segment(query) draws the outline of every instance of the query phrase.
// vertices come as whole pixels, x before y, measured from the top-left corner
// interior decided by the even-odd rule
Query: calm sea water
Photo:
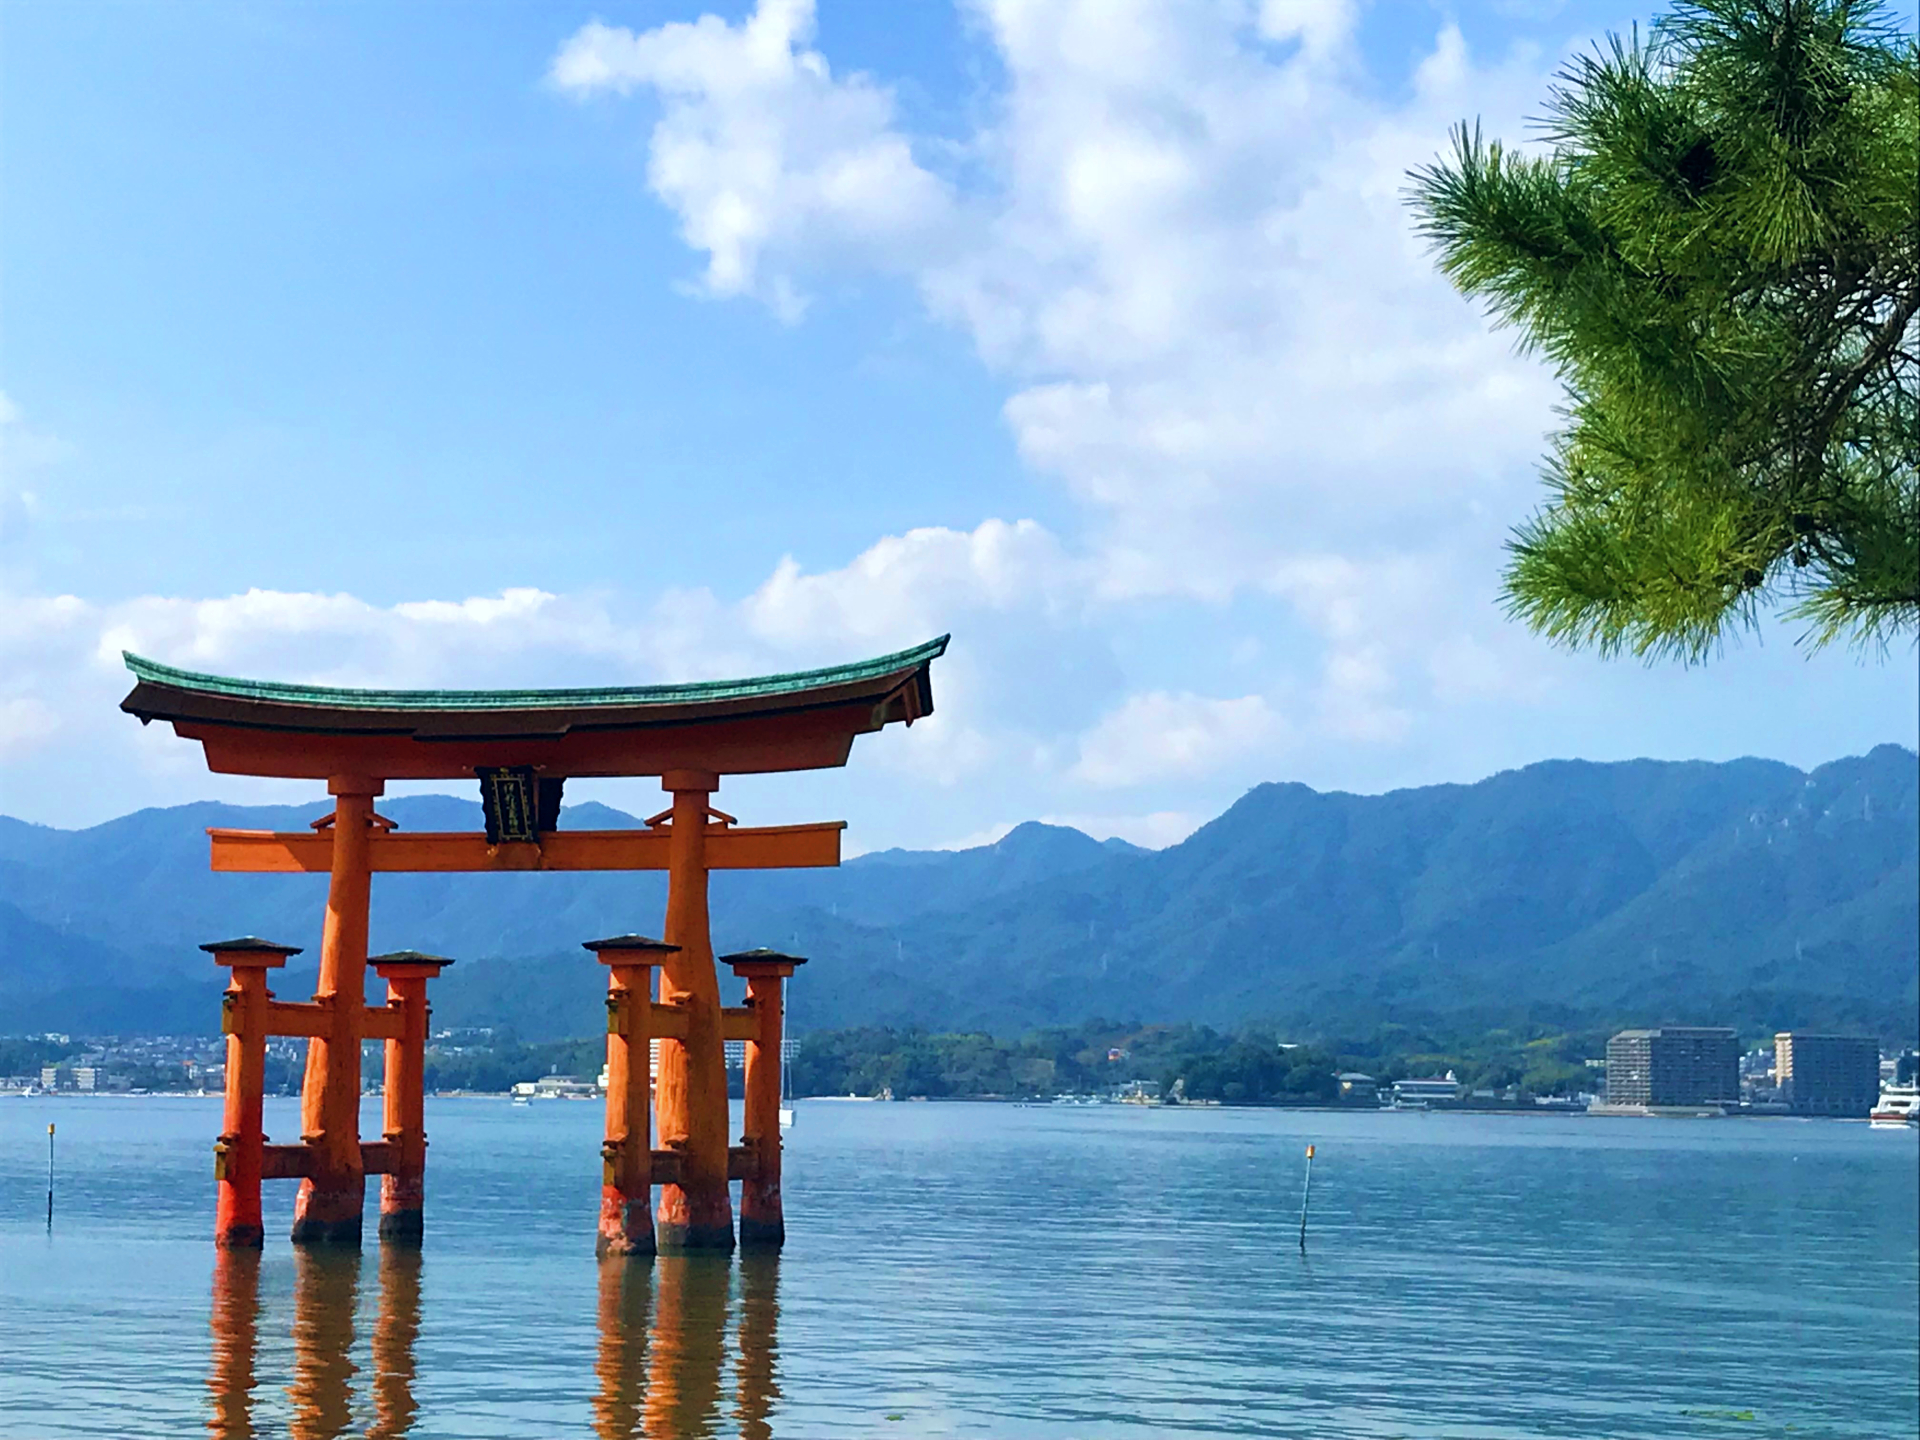
[[[1338,1437],[1911,1437],[1920,1433],[1915,1327],[1920,1281],[1915,1136],[1826,1121],[1700,1121],[806,1102],[788,1142],[789,1247],[777,1261],[671,1259],[599,1266],[592,1253],[601,1116],[597,1104],[430,1099],[429,1235],[420,1255],[297,1256],[285,1239],[293,1185],[271,1184],[266,1254],[219,1263],[209,1240],[216,1099],[0,1100],[0,1434],[23,1437],[164,1435]],[[1317,1144],[1308,1258],[1296,1246],[1303,1145]],[[45,1126],[58,1123],[58,1210],[51,1237],[44,1227]],[[268,1132],[295,1134],[294,1101],[269,1101]]]

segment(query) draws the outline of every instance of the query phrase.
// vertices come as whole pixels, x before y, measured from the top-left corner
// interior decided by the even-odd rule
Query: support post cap
[[[653,963],[645,960],[636,961],[629,957],[636,956],[677,954],[682,947],[643,934],[630,933],[617,936],[583,942],[583,947],[599,955],[603,963]]]
[[[736,974],[743,977],[768,976],[789,977],[796,966],[807,964],[807,959],[764,947],[720,956],[721,961],[732,967]]]
[[[231,966],[272,968],[284,965],[288,956],[302,954],[302,947],[280,945],[255,936],[246,936],[233,939],[203,944],[199,948],[213,956],[216,964]]]
[[[444,967],[456,963],[453,959],[411,950],[403,950],[370,957],[368,962],[381,977],[387,979],[424,977],[435,978]]]
[[[661,778],[663,790],[675,793],[686,792],[713,793],[720,788],[720,776],[715,772],[701,769],[679,768],[665,771]]]

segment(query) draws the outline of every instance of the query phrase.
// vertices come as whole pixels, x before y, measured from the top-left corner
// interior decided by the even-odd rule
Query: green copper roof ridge
[[[776,696],[881,677],[930,663],[945,652],[950,634],[911,648],[851,664],[751,678],[645,686],[504,691],[464,690],[369,690],[242,679],[178,669],[123,650],[123,661],[139,681],[228,698],[295,705],[376,710],[452,710],[571,709],[629,705],[664,705]]]

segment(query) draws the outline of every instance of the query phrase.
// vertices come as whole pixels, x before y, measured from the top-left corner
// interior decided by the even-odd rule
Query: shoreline
[[[1174,1105],[1102,1100],[1067,1102],[996,1095],[921,1097],[890,1101],[877,1096],[825,1095],[792,1097],[789,1103],[856,1104],[978,1104],[1009,1105],[1022,1108],[1076,1110],[1092,1108],[1179,1111],[1278,1111],[1329,1114],[1482,1115],[1608,1119],[1707,1119],[1813,1121],[1870,1124],[1869,1117],[1741,1111],[1710,1113],[1698,1110],[1668,1111],[1597,1107],[1589,1110],[1549,1107],[1444,1105],[1420,1108],[1387,1106],[1260,1104],[1190,1101]],[[0,1090],[0,1102],[15,1099],[90,1101],[108,1099],[135,1100],[193,1100],[224,1101],[223,1091],[66,1091],[44,1092]],[[427,1091],[433,1099],[515,1100],[511,1091]],[[604,1099],[598,1096],[540,1097],[575,1101]],[[363,1092],[362,1101],[382,1098],[380,1090]],[[298,1099],[297,1094],[268,1097],[272,1099]]]

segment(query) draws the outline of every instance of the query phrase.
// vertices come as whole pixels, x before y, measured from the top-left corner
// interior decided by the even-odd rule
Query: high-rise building
[[[1863,1117],[1870,1113],[1878,1097],[1880,1080],[1878,1044],[1870,1037],[1782,1032],[1775,1036],[1775,1069],[1781,1097],[1795,1113]]]
[[[1622,1031],[1609,1041],[1607,1055],[1607,1102],[1610,1107],[1689,1107],[1737,1104],[1740,1098],[1738,1037],[1735,1031],[1724,1027],[1672,1027]]]

